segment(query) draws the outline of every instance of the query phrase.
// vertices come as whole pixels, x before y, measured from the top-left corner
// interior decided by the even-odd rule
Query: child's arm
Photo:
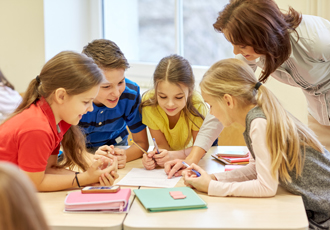
[[[77,187],[77,183],[74,179],[75,175],[73,171],[59,170],[60,174],[50,174],[45,171],[37,172],[30,172],[24,171],[30,178],[36,187],[38,191],[53,191],[62,190],[70,188]],[[80,186],[83,186],[98,182],[105,183],[109,182],[109,184],[113,184],[115,180],[118,176],[116,172],[117,171],[118,163],[117,159],[115,158],[111,166],[102,170],[98,168],[104,163],[102,159],[94,162],[86,172],[77,175]],[[52,159],[49,163],[52,163]]]
[[[255,118],[251,124],[250,135],[252,141],[254,154],[255,154],[255,163],[253,162],[242,168],[231,171],[226,174],[231,177],[225,178],[227,182],[220,181],[221,178],[216,174],[218,181],[213,180],[209,182],[208,191],[208,195],[219,196],[236,196],[259,197],[267,197],[274,196],[276,193],[278,185],[278,172],[274,177],[271,172],[271,155],[267,145],[266,135],[265,135],[267,127],[267,121],[262,118]],[[193,185],[202,183],[199,178],[189,178],[188,183]],[[243,176],[243,173],[248,174]]]
[[[223,130],[223,126],[213,115],[207,114],[203,123],[194,142],[194,145],[189,155],[185,160],[186,163],[190,164],[194,163],[197,164],[211,146],[214,141],[219,135],[222,130]],[[172,161],[165,163],[165,171],[168,175],[168,178],[171,178],[173,176],[180,176],[184,167],[181,160],[176,159]]]
[[[145,127],[144,129],[137,133],[132,133],[132,137],[134,141],[135,142],[145,150],[147,151],[149,147],[146,129]],[[126,161],[128,162],[139,158],[142,156],[143,152],[135,145],[131,145],[128,149],[125,150],[126,157],[127,157]]]

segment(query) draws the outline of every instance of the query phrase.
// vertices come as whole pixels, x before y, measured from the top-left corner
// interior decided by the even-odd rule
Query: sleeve
[[[225,174],[216,174],[217,179],[225,178],[226,181],[233,181],[231,182],[217,181],[213,180],[210,182],[208,194],[216,196],[236,196],[259,197],[267,197],[274,196],[276,193],[278,185],[278,173],[275,179],[271,174],[271,155],[267,148],[266,139],[266,132],[267,120],[260,118],[256,118],[251,124],[250,136],[252,141],[252,146],[256,157],[255,164],[250,164],[245,167],[231,171]],[[246,173],[246,176],[241,174]]]
[[[156,109],[152,109],[154,108],[151,106],[147,106],[142,108],[142,120],[143,124],[144,124],[150,128],[154,130],[160,130],[159,126],[158,126],[156,121],[159,121],[159,119],[156,115]]]
[[[203,123],[199,131],[196,139],[194,145],[202,148],[206,151],[210,148],[223,129],[223,125],[219,122],[219,120],[212,115],[208,113],[205,118]]]
[[[129,115],[127,117],[126,121],[129,128],[132,133],[137,133],[141,131],[147,127],[142,123],[142,116],[139,110],[140,103],[141,103],[140,89],[138,86],[136,98],[134,105],[131,107]]]
[[[203,101],[198,101],[197,103],[196,101],[195,107],[198,111],[200,113],[205,117],[207,115],[208,111],[207,107],[206,106],[203,102]],[[200,131],[199,130],[203,123],[203,119],[200,117],[193,116],[193,121],[192,130],[196,131]],[[202,98],[200,99],[202,100]],[[194,125],[195,124],[197,125]]]
[[[1,86],[0,84],[0,112],[6,115],[11,113],[14,112],[14,111],[20,103],[22,99],[18,92],[11,89],[5,86]]]
[[[53,144],[52,137],[45,132],[40,130],[36,130],[34,131],[26,132],[18,136],[18,164],[21,169],[28,172],[38,172],[45,171],[48,161],[49,156],[54,152],[52,148]]]
[[[299,39],[298,43],[301,43],[307,55],[316,62],[330,62],[330,23],[328,20],[318,17],[312,16],[314,17],[307,17],[305,24],[305,27],[301,28],[298,27],[298,29],[304,30],[304,33],[308,33],[308,37]],[[305,18],[305,16],[302,17]],[[311,20],[311,22],[308,21]]]
[[[255,72],[257,68],[257,63],[256,65],[257,61],[256,60],[250,61],[244,58],[245,57],[241,54],[239,54],[234,57],[236,58],[243,61],[249,65],[252,69],[254,72]]]

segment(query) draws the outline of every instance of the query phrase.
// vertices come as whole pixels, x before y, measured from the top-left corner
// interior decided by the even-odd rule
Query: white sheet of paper
[[[117,183],[116,182],[117,185],[134,186],[158,187],[171,188],[175,186],[180,179],[182,177],[173,177],[170,179],[167,178],[167,174],[165,173],[164,169],[159,169],[149,170],[137,168],[133,168],[126,176]]]

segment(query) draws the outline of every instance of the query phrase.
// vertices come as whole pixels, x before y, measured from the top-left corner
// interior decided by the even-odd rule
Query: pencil
[[[146,154],[148,154],[144,149],[135,142],[133,141],[135,140],[131,139],[129,140],[134,144],[142,151]]]

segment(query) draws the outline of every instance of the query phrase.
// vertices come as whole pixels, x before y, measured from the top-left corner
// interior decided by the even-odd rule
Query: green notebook
[[[133,190],[136,195],[141,202],[147,210],[152,212],[161,211],[183,210],[186,209],[203,209],[208,207],[204,200],[200,198],[194,190],[188,187],[176,187],[174,188],[168,188],[146,189],[135,189]],[[174,199],[169,193],[173,191],[180,191],[187,197],[183,199]]]

